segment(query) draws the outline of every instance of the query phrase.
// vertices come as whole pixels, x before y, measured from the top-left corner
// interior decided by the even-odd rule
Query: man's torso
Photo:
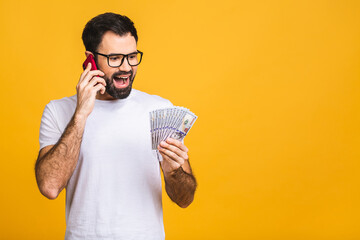
[[[151,149],[151,144],[149,118],[149,112],[157,108],[171,107],[169,101],[156,96],[152,96],[133,89],[131,95],[125,100],[106,101],[96,100],[94,109],[87,119],[80,150],[79,160],[66,189],[66,213],[67,227],[65,239],[164,239],[161,197],[161,179],[159,163]],[[54,117],[61,132],[65,129],[73,114],[76,106],[76,95],[68,98],[52,101],[52,109]]]

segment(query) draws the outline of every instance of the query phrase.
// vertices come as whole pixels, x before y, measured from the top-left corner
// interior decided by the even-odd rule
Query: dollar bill
[[[194,114],[190,112],[186,112],[184,118],[183,116],[179,125],[173,132],[170,137],[182,141],[184,138],[187,134],[192,126],[195,122],[197,118],[198,117]]]
[[[171,108],[157,109],[149,113],[150,121],[150,127],[151,139],[152,143],[151,145],[153,150],[157,151],[157,148],[161,141],[165,140],[169,137],[182,141],[188,133],[191,128],[194,124],[197,118],[197,116],[188,109],[183,107],[173,107]],[[158,156],[161,154],[157,153],[155,154]]]

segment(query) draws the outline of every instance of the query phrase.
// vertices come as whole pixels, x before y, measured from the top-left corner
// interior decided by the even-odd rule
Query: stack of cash
[[[189,131],[195,122],[198,117],[188,109],[181,107],[171,107],[173,108],[158,109],[150,112],[151,136],[152,140],[152,149],[156,150],[161,141],[166,140],[168,137],[182,141]]]

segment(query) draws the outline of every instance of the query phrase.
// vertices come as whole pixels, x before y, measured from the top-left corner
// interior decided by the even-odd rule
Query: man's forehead
[[[124,54],[128,54],[136,51],[137,50],[137,46],[135,38],[129,33],[123,36],[119,36],[119,35],[111,31],[107,31],[103,36],[101,43],[99,44],[98,51],[105,54],[119,53]]]

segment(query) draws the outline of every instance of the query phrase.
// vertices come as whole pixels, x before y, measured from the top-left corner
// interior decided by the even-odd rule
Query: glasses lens
[[[116,67],[120,66],[121,63],[123,59],[123,56],[121,55],[111,55],[113,56],[109,56],[109,65],[112,67]]]
[[[129,65],[134,66],[139,64],[141,60],[141,54],[139,53],[136,53],[128,55],[128,59]]]

